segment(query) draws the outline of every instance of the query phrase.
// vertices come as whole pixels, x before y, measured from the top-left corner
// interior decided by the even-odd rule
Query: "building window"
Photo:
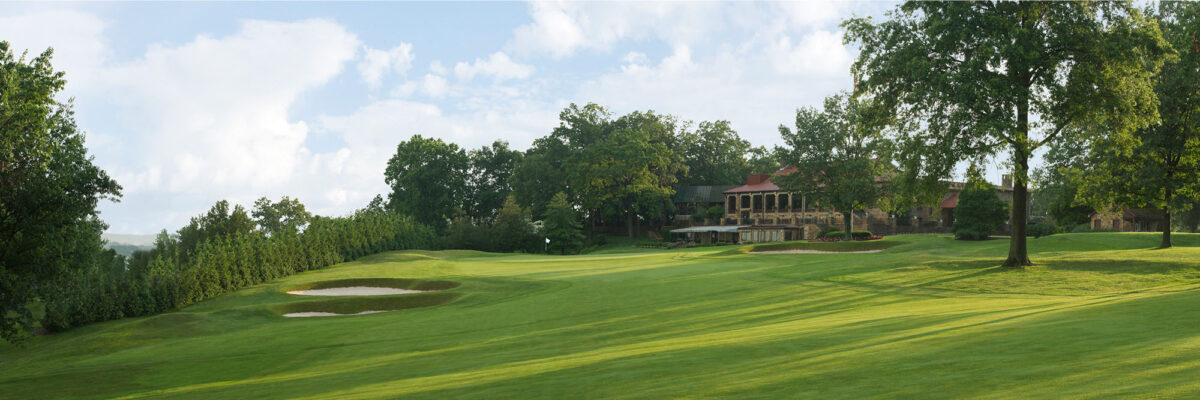
[[[741,204],[740,208],[746,209],[751,207],[751,196],[747,195],[743,195],[742,197],[741,195]]]
[[[786,211],[790,210],[790,196],[787,194],[779,194],[779,206],[780,210]]]
[[[753,198],[753,211],[757,212],[761,212],[763,208],[763,196],[761,195],[754,195]]]
[[[765,207],[766,211],[771,212],[775,211],[776,205],[776,196],[773,194],[769,194],[765,196],[765,203],[766,201]]]
[[[736,212],[736,197],[734,196],[729,196],[727,199],[727,211],[728,213],[732,213]]]

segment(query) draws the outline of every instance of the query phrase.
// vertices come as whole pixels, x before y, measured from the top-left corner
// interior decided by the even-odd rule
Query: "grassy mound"
[[[283,314],[305,312],[324,312],[340,314],[353,314],[365,311],[391,311],[440,305],[448,303],[460,297],[459,293],[424,293],[399,296],[367,296],[356,298],[339,298],[330,300],[308,301],[273,305],[269,308],[276,313]]]
[[[404,279],[400,278],[355,278],[353,279],[345,279],[311,282],[287,287],[284,291],[296,291],[351,287],[381,287],[399,289],[429,291],[436,291],[452,289],[461,285],[457,282],[438,280]]]

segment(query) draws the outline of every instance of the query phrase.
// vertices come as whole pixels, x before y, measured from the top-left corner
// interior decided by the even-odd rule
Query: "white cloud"
[[[440,76],[431,74],[426,74],[423,79],[422,87],[425,93],[430,96],[436,98],[441,98],[445,96],[448,90],[446,79]]]
[[[359,74],[369,87],[376,88],[380,85],[385,73],[391,72],[397,74],[403,74],[409,70],[415,57],[413,53],[413,46],[409,43],[403,43],[387,51],[365,47],[365,53],[358,66]]]
[[[849,67],[852,62],[852,56],[848,50],[842,43],[842,33],[819,30],[805,35],[798,43],[792,44],[792,39],[787,36],[780,36],[767,49],[775,71],[781,74],[792,75],[822,75],[829,76],[849,74]]]
[[[608,50],[621,40],[630,39],[657,38],[674,45],[699,43],[710,35],[713,26],[721,25],[723,5],[717,3],[641,2],[536,2],[530,5],[532,22],[515,28],[508,47],[522,54],[547,54],[556,58],[569,56],[582,49]]]
[[[110,55],[104,36],[106,25],[104,21],[93,15],[78,11],[66,9],[50,9],[6,16],[0,16],[0,40],[8,41],[18,56],[25,50],[30,58],[39,55],[48,48],[54,48],[53,64],[56,70],[65,71],[67,79],[70,83],[68,90],[73,91],[91,84],[99,67]]]
[[[455,66],[454,70],[457,77],[461,80],[466,81],[470,81],[477,75],[490,76],[499,81],[510,79],[523,79],[528,77],[535,71],[533,66],[515,62],[506,54],[502,52],[495,52],[486,59],[477,59],[472,63],[459,62]]]

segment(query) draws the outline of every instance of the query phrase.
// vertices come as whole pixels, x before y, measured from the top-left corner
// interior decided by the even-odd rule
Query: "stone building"
[[[1117,207],[1091,213],[1090,228],[1095,229],[1110,229],[1122,232],[1142,232],[1161,231],[1164,220],[1163,210],[1152,207],[1134,208],[1124,207]]]
[[[718,225],[709,227],[713,231],[728,231],[728,226],[738,226],[737,240],[741,242],[762,242],[810,239],[817,237],[821,232],[841,229],[843,222],[841,212],[810,202],[805,194],[782,191],[778,186],[771,182],[771,177],[795,172],[795,168],[784,168],[771,175],[763,174],[748,175],[746,184],[723,190],[725,215]],[[860,210],[852,212],[852,230],[889,234],[911,232],[948,232],[953,223],[959,193],[966,184],[960,182],[948,182],[949,190],[938,204],[913,208],[902,220],[879,209]],[[1013,197],[1011,182],[1006,176],[1002,186],[997,186],[998,196],[1011,205]],[[704,227],[692,227],[691,232],[703,231]]]

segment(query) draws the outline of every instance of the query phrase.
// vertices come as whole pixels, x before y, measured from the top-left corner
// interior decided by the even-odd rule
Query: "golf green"
[[[1028,241],[1035,266],[1016,271],[997,267],[1007,252],[1007,239],[960,243],[945,235],[902,235],[884,238],[879,253],[827,254],[755,254],[752,246],[657,250],[618,246],[582,256],[511,255],[461,251],[412,251],[387,253],[249,288],[161,315],[100,323],[14,345],[0,345],[0,398],[483,398],[999,398],[1188,398],[1200,393],[1200,235],[1177,234],[1175,249],[1157,250],[1155,234],[1090,233],[1056,235]],[[320,288],[329,280],[402,278],[404,285],[436,285],[437,291],[406,295],[315,298],[285,293],[294,288]],[[285,310],[320,310],[310,302],[326,302],[348,312],[387,306],[398,311],[349,316],[284,318]],[[856,250],[835,244],[776,245],[769,249]]]

